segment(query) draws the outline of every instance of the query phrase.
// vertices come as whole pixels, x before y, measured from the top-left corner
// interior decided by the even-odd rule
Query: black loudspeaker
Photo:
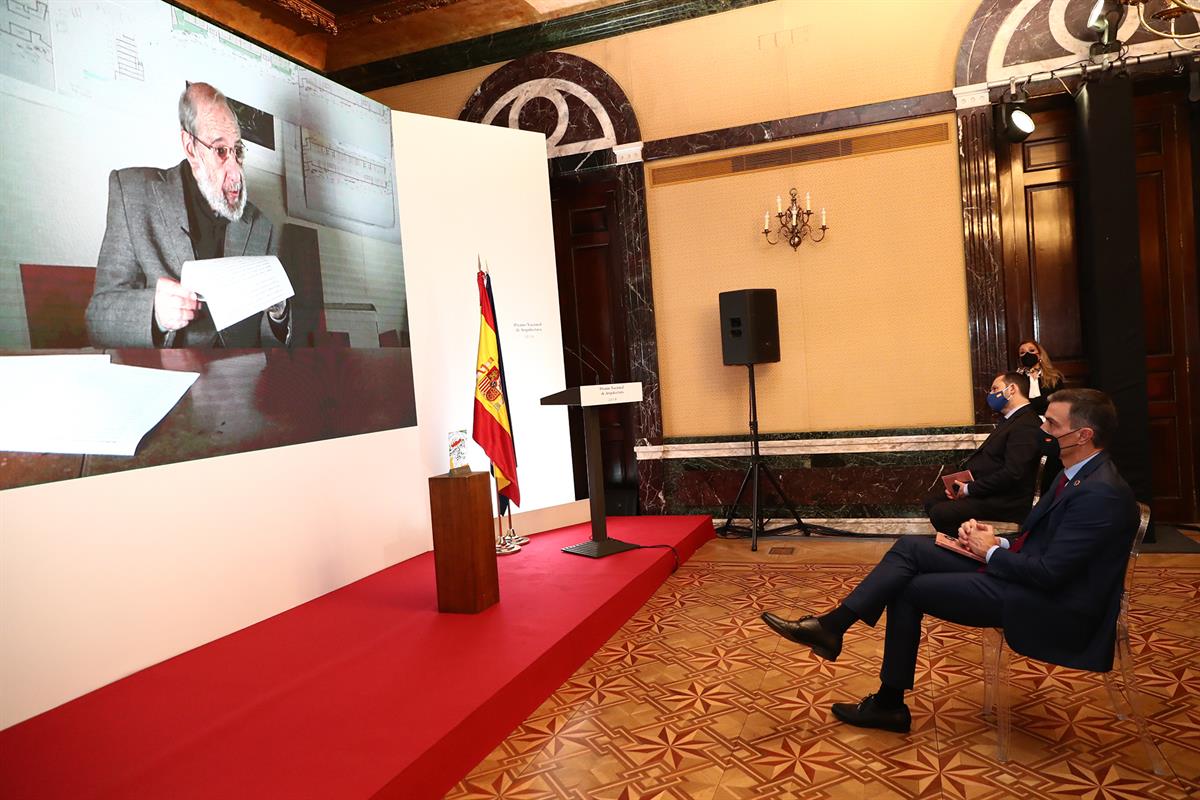
[[[719,302],[721,322],[723,361],[725,365],[745,365],[776,362],[780,361],[780,352],[776,289],[745,289],[720,293]]]

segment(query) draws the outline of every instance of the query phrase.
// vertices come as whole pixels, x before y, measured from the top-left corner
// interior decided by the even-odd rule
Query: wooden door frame
[[[631,380],[643,383],[643,401],[638,405],[634,435],[636,446],[661,446],[663,429],[646,205],[646,185],[641,153],[641,131],[631,103],[617,82],[599,65],[564,51],[533,53],[505,64],[483,80],[458,115],[460,120],[546,132],[551,176],[585,176],[599,170],[618,180],[618,216],[624,238],[622,270]],[[639,509],[644,513],[662,513],[666,506],[663,464],[660,460],[639,461]],[[563,89],[589,102],[566,106],[567,118],[549,126],[547,106],[529,108],[527,114],[513,104],[513,96],[524,101],[554,95],[550,105],[558,109]]]
[[[643,383],[643,398],[633,417],[635,447],[662,444],[662,417],[656,333],[650,260],[644,170],[641,162],[589,167],[587,161],[574,155],[550,159],[551,176],[581,182],[616,181],[615,215],[621,238],[617,279],[623,311],[630,381]],[[638,460],[639,490],[638,508],[641,513],[661,513],[665,506],[664,477],[660,462],[653,460]]]
[[[1187,108],[1186,91],[1179,87],[1169,87],[1135,98],[1135,103],[1153,104],[1165,107],[1171,126],[1188,128],[1190,136],[1173,135],[1174,152],[1165,149],[1161,155],[1164,165],[1173,165],[1175,174],[1191,176],[1191,194],[1180,190],[1179,182],[1170,182],[1163,188],[1172,187],[1179,192],[1173,196],[1163,195],[1164,207],[1174,206],[1180,210],[1176,228],[1169,227],[1174,216],[1166,213],[1167,228],[1163,231],[1167,262],[1180,261],[1175,270],[1168,268],[1166,293],[1177,302],[1183,328],[1183,353],[1173,354],[1186,365],[1200,360],[1200,254],[1197,250],[1195,223],[1196,206],[1200,203],[1200,182],[1197,178],[1198,165],[1195,160],[1197,130],[1195,126],[1196,111]],[[1190,470],[1190,476],[1180,475],[1184,483],[1192,486],[1192,496],[1180,499],[1191,507],[1191,523],[1200,515],[1200,393],[1200,371],[1185,367],[1187,402],[1177,415],[1187,424],[1192,453],[1190,462],[1180,464],[1180,470]],[[1151,421],[1155,418],[1152,400]],[[1190,258],[1190,271],[1185,263]]]

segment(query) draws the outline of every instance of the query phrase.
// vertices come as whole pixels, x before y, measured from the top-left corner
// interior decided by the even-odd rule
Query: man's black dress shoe
[[[794,621],[784,619],[765,611],[760,617],[774,631],[785,638],[797,643],[809,646],[816,655],[834,662],[842,650],[842,635],[829,632],[820,623],[816,617],[806,616]]]
[[[911,715],[907,706],[902,704],[897,708],[884,708],[879,706],[874,695],[869,695],[857,704],[838,703],[832,704],[832,712],[838,720],[858,727],[879,729],[907,734],[911,728]]]

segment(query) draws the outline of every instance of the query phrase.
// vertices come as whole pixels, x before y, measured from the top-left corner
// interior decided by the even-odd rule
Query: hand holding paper
[[[180,283],[162,276],[156,283],[154,306],[155,320],[160,330],[171,331],[183,328],[193,320],[199,307],[199,303],[194,293],[183,287]]]
[[[181,283],[184,288],[198,294],[207,304],[217,330],[222,330],[254,314],[261,312],[294,296],[294,291],[279,259],[274,256],[232,257],[184,262],[181,272]]]

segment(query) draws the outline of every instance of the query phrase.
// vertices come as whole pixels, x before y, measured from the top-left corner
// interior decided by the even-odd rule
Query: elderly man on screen
[[[180,140],[186,158],[170,169],[133,167],[110,172],[106,230],[98,259],[95,287],[86,315],[89,338],[96,347],[258,347],[268,344],[288,344],[291,332],[289,305],[284,301],[218,332],[201,298],[179,284],[180,269],[185,261],[233,256],[275,255],[279,242],[271,222],[247,198],[243,167],[246,152],[237,119],[223,93],[207,83],[189,83],[179,99]]]

